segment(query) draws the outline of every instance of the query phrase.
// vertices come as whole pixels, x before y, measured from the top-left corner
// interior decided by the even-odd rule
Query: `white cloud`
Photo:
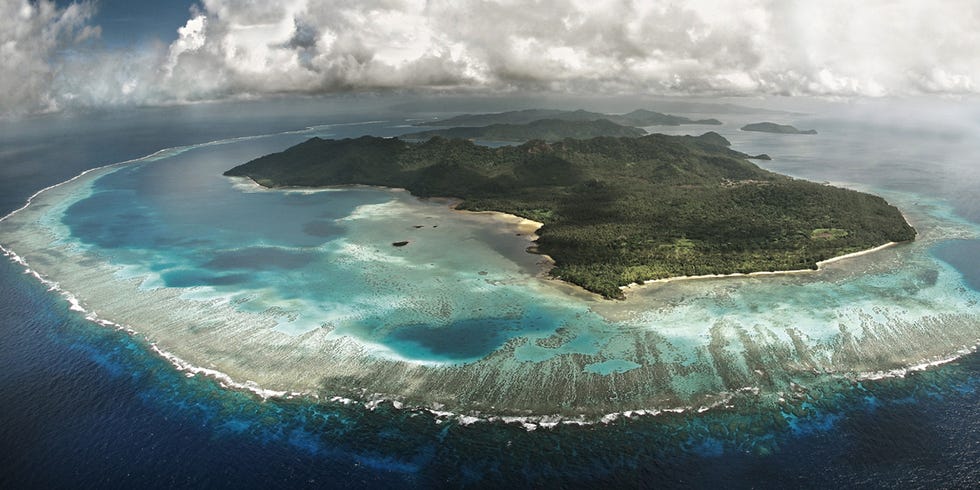
[[[94,12],[90,4],[74,4],[60,10],[50,1],[29,2],[25,0],[0,0],[0,76],[0,114],[58,110],[58,100],[52,93],[52,85],[59,74],[59,65],[52,62],[60,49],[99,36],[99,28],[86,23]]]
[[[625,0],[473,0],[293,0],[282,2],[251,0],[203,0],[169,47],[138,53],[91,53],[73,58],[59,55],[63,49],[99,33],[87,24],[92,8],[86,4],[59,10],[46,0],[35,5],[16,0],[0,0],[0,37],[4,63],[0,100],[4,112],[20,109],[41,110],[68,104],[156,103],[279,93],[310,93],[379,88],[468,88],[493,91],[540,90],[657,94],[709,93],[721,95],[760,94],[872,96],[930,93],[973,93],[980,89],[980,5],[976,0],[896,1],[695,0],[690,2]]]

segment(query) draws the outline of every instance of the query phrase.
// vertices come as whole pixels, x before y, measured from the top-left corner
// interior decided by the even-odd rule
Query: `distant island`
[[[817,134],[817,131],[812,129],[808,130],[800,130],[790,125],[782,125],[770,122],[762,122],[758,123],[747,124],[740,129],[743,131],[750,131],[783,134],[798,134],[813,135]]]
[[[506,123],[472,127],[458,127],[405,134],[399,137],[407,139],[425,140],[435,136],[447,138],[476,139],[504,141],[525,141],[535,139],[550,141],[555,141],[567,138],[586,139],[603,136],[622,137],[638,137],[648,134],[643,129],[617,124],[606,119],[586,120],[543,119],[524,124]]]
[[[697,137],[655,134],[633,138],[602,137],[584,140],[570,139],[552,143],[536,140],[517,146],[490,148],[466,140],[435,137],[421,143],[367,136],[354,139],[330,140],[314,138],[279,153],[267,155],[230,169],[224,175],[247,177],[266,187],[308,187],[358,184],[405,188],[418,197],[457,197],[459,210],[506,212],[542,223],[535,248],[555,261],[549,274],[610,298],[623,298],[622,285],[670,277],[816,268],[819,261],[889,243],[912,240],[916,233],[896,208],[877,196],[791,178],[758,168],[714,132]]]
[[[675,126],[687,124],[710,125],[722,125],[721,121],[714,119],[693,120],[685,117],[672,115],[641,109],[636,110],[626,114],[606,114],[581,110],[570,111],[562,110],[536,109],[523,110],[484,114],[466,114],[442,120],[429,121],[415,124],[419,126],[485,126],[493,124],[525,124],[544,119],[548,119],[568,121],[592,121],[604,119],[620,125],[637,127],[658,125]]]

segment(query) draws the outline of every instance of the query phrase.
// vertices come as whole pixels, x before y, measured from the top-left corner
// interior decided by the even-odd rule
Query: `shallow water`
[[[680,283],[645,288],[624,304],[586,300],[554,282],[535,280],[537,258],[523,253],[527,240],[485,216],[464,217],[438,202],[419,202],[406,194],[367,189],[312,193],[259,192],[215,174],[247,159],[303,139],[306,135],[290,135],[196,149],[152,163],[133,165],[50,193],[65,192],[26,226],[42,226],[47,234],[24,233],[17,239],[53,254],[45,260],[22,253],[36,270],[67,274],[58,281],[101,317],[122,321],[178,355],[181,347],[233,375],[285,365],[284,374],[293,377],[327,345],[366,362],[346,371],[334,387],[379,376],[427,376],[455,388],[473,380],[474,374],[517,375],[544,387],[536,391],[513,385],[479,386],[463,393],[470,398],[494,389],[529,397],[544,394],[545,406],[561,402],[564,395],[547,383],[548,370],[605,394],[610,386],[651,398],[633,386],[672,395],[658,400],[663,408],[710,402],[704,394],[728,393],[730,403],[751,412],[754,404],[783,408],[793,432],[817,434],[841,424],[841,406],[821,400],[812,410],[796,402],[781,404],[766,394],[825,398],[817,393],[849,392],[856,389],[846,378],[819,382],[807,373],[815,368],[852,375],[882,366],[893,370],[953,352],[977,338],[975,291],[967,286],[977,267],[970,259],[977,226],[957,214],[964,207],[955,199],[915,194],[901,186],[856,179],[906,209],[923,235],[918,243],[832,266],[818,276],[790,276]],[[665,441],[670,430],[696,454],[738,460],[739,445],[768,452],[784,424],[750,419],[741,423],[756,436],[717,429],[726,416],[715,409],[680,421],[632,422],[621,429],[647,440]],[[429,444],[413,439],[409,456],[378,465],[375,473],[466,474],[422,456]],[[517,437],[511,429],[469,426],[448,445],[434,446],[440,455],[501,437]],[[340,420],[362,417],[354,406],[325,427],[290,430],[289,446],[321,448]],[[388,407],[379,416],[377,430],[362,428],[368,452],[394,448],[380,435],[407,417]],[[258,319],[259,325],[202,321],[193,304]],[[539,463],[546,452],[534,448],[556,437],[573,446],[579,436],[566,430],[534,439],[518,437]],[[814,179],[845,180],[855,177],[846,168],[824,168]],[[772,140],[765,150],[776,157],[769,168],[787,165],[773,149],[804,151]],[[124,373],[146,362],[142,358],[117,366],[103,360],[107,370]],[[258,384],[278,390],[296,381],[271,376]],[[90,348],[93,358],[112,359],[99,350],[120,340],[109,339]],[[581,470],[595,479],[623,466],[607,464],[607,470]],[[492,475],[495,470],[471,460],[473,474]],[[658,408],[612,401],[601,408]],[[120,286],[146,298],[145,305],[120,294]],[[503,346],[504,360],[477,360]],[[386,123],[350,131],[395,131]],[[0,243],[8,246],[7,222],[0,229]],[[165,331],[157,321],[178,312]],[[619,429],[605,429],[610,439],[626,437]],[[550,462],[558,473],[573,474],[568,466]],[[750,153],[751,141],[736,141],[736,148]],[[411,239],[409,246],[395,250],[390,242]],[[603,449],[621,454],[624,450],[611,441]],[[242,422],[245,432],[258,430],[254,422]],[[306,387],[331,392],[316,380]],[[839,324],[856,326],[843,337]],[[929,351],[925,360],[906,356]],[[183,336],[194,341],[166,345]],[[638,350],[638,337],[650,348]]]
[[[512,221],[492,215],[454,212],[442,201],[421,201],[404,192],[365,188],[270,191],[220,174],[229,167],[315,136],[329,137],[333,128],[326,126],[298,132],[228,140],[167,151],[147,159],[95,171],[36,196],[31,204],[0,224],[0,238],[37,272],[73,296],[89,315],[134,329],[159,348],[191,364],[222,372],[238,382],[252,381],[267,390],[369,399],[379,396],[452,411],[513,415],[591,417],[628,410],[714,407],[743,389],[784,396],[798,382],[817,383],[814,372],[855,377],[878,376],[958,356],[977,345],[977,294],[958,272],[930,251],[947,243],[975,240],[980,228],[960,218],[944,202],[904,191],[884,190],[921,232],[918,241],[830,264],[818,273],[673,282],[636,289],[625,302],[605,301],[569,292],[570,287],[541,277],[540,259],[523,251],[530,243]],[[386,121],[359,126],[360,131],[398,130]]]

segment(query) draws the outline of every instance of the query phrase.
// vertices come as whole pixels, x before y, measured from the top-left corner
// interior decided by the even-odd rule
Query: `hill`
[[[718,125],[723,124],[716,119],[693,120],[685,117],[672,115],[641,109],[625,114],[606,114],[581,110],[570,111],[543,109],[529,109],[525,110],[483,114],[466,114],[442,120],[419,123],[418,126],[462,126],[466,127],[479,126],[485,126],[493,124],[524,124],[543,119],[554,119],[566,121],[591,121],[603,119],[625,126],[645,126],[662,125],[675,126],[685,124]]]
[[[896,241],[912,240],[916,234],[896,208],[874,195],[794,179],[761,169],[730,148],[725,138],[710,132],[700,137],[655,134],[636,138],[568,139],[553,143],[537,140],[517,146],[490,148],[465,140],[436,137],[422,143],[367,136],[355,139],[329,140],[314,138],[279,153],[267,155],[231,169],[224,175],[249,177],[265,187],[361,184],[406,188],[418,197],[441,196],[462,198],[459,209],[499,211],[539,221],[537,250],[555,259],[550,274],[610,298],[623,297],[620,287],[634,282],[677,276],[815,268],[818,261]]]
[[[817,134],[817,130],[800,130],[790,125],[782,125],[770,122],[762,122],[756,123],[748,124],[739,129],[743,131],[750,131],[783,134],[798,134],[813,135]]]
[[[476,139],[503,141],[525,141],[535,139],[550,141],[555,141],[567,138],[586,139],[603,136],[622,137],[637,137],[645,135],[646,131],[634,127],[620,125],[605,119],[591,120],[575,120],[543,119],[524,124],[492,124],[488,126],[466,127],[455,127],[446,129],[425,131],[402,135],[400,138],[424,140],[436,136],[447,138]]]

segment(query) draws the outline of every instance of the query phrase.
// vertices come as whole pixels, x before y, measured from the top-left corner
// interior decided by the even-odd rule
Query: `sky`
[[[503,94],[536,92],[556,94],[871,97],[974,94],[980,90],[980,0],[689,0],[428,0],[157,0],[94,0],[88,1],[0,0],[0,115],[13,116],[81,108],[179,104],[228,99],[252,99],[285,94],[332,94],[358,91]]]
[[[191,7],[195,2],[191,0],[98,0],[91,22],[101,28],[102,47],[123,49],[157,41],[168,44],[174,41],[178,36],[177,29],[189,20]],[[54,3],[62,8],[77,2],[69,0],[58,0]]]

